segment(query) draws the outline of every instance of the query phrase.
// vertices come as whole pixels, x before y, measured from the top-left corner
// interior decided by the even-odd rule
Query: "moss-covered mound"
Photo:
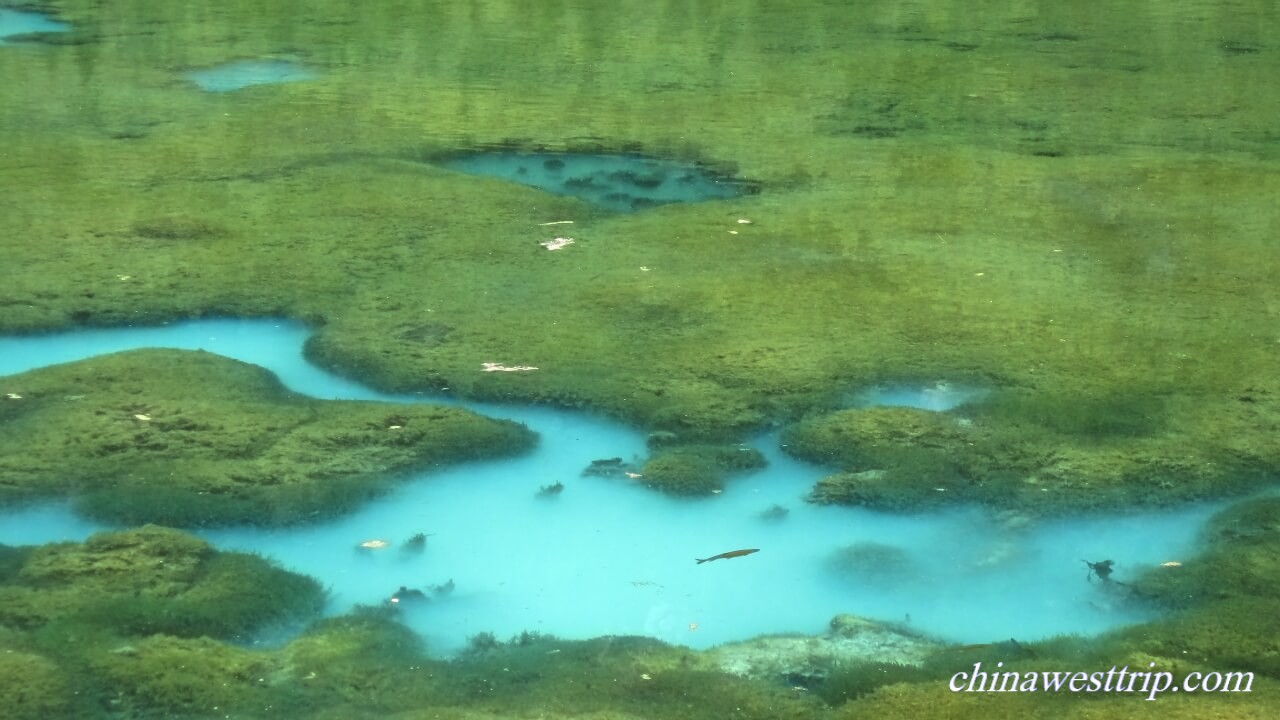
[[[909,511],[963,501],[1036,513],[1111,510],[1133,505],[1166,505],[1254,489],[1268,483],[1275,453],[1266,422],[1245,428],[1243,415],[1237,416],[1240,435],[1217,434],[1196,444],[1185,441],[1192,428],[1184,419],[1195,408],[1169,415],[1164,402],[1154,405],[1131,395],[1103,400],[1084,397],[1054,399],[1041,395],[1007,391],[981,403],[942,413],[910,408],[886,407],[841,410],[794,424],[782,435],[785,450],[796,457],[839,467],[842,471],[818,481],[811,496],[813,501]],[[1242,404],[1243,414],[1255,408]]]
[[[683,496],[709,495],[721,491],[725,481],[730,475],[763,468],[766,464],[765,458],[758,450],[742,446],[690,445],[656,451],[640,468],[641,481],[648,486],[670,495]]]
[[[186,637],[240,638],[263,626],[293,621],[318,613],[323,602],[323,589],[314,580],[281,570],[262,558],[241,553],[217,552],[203,541],[175,530],[147,525],[138,529],[94,535],[83,543],[63,543],[23,549],[21,561],[13,571],[0,575],[0,626],[26,630],[36,630],[52,623],[96,626],[118,635],[134,636],[161,633]]]
[[[48,720],[52,718],[74,717],[84,704],[76,699],[73,690],[74,684],[68,674],[68,669],[45,655],[24,649],[22,639],[0,627],[0,704],[7,720]]]
[[[128,523],[154,522],[182,526],[252,522],[270,524],[298,522],[345,511],[380,491],[395,474],[466,460],[507,456],[532,448],[536,436],[519,424],[486,418],[459,408],[346,401],[318,401],[287,391],[270,372],[204,352],[148,350],[120,353],[5,377],[4,386],[20,397],[0,400],[0,504],[56,496],[73,496],[79,509],[95,518]]]

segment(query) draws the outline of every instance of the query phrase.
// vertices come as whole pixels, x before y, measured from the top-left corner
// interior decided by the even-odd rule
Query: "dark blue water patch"
[[[39,40],[38,35],[44,33],[54,33],[67,32],[71,30],[71,26],[67,23],[54,20],[48,15],[43,13],[0,8],[0,45],[13,43],[19,40]]]
[[[441,162],[445,167],[469,174],[501,178],[556,194],[576,197],[617,212],[630,212],[664,204],[731,198],[759,192],[757,184],[714,172],[700,164],[679,162],[636,154],[523,152],[501,150],[479,152],[455,157]]]
[[[246,60],[231,62],[212,67],[185,71],[184,76],[203,90],[211,92],[228,92],[252,86],[309,80],[318,77],[318,73],[298,63],[285,60]]]

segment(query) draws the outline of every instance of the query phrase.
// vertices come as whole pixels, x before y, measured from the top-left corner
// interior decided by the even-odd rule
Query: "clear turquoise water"
[[[12,36],[30,33],[42,33],[65,32],[70,29],[70,25],[52,19],[48,16],[40,13],[0,8],[0,45],[10,42],[6,38]]]
[[[730,198],[748,193],[750,186],[728,177],[718,177],[709,170],[695,165],[635,155],[567,153],[529,153],[495,151],[471,154],[445,162],[446,167],[473,174],[501,178],[557,194],[578,197],[614,211],[629,212],[671,203]]]
[[[374,646],[313,630],[319,647],[278,645],[279,633],[212,641],[32,621],[65,583],[15,588],[17,546],[81,540],[104,528],[53,502],[0,513],[0,720],[301,717],[306,720],[487,720],[514,718],[741,720],[949,717],[1274,716],[1277,553],[1263,526],[1232,535],[1231,554],[1203,560],[1206,521],[1226,500],[1135,510],[1109,495],[1115,477],[1142,503],[1160,503],[1166,491],[1218,498],[1221,468],[1238,468],[1256,490],[1275,485],[1277,271],[1274,256],[1280,17],[1267,1],[976,4],[959,0],[658,3],[636,0],[211,3],[38,0],[0,8],[0,326],[15,332],[70,331],[0,338],[0,434],[22,414],[6,404],[13,373],[137,347],[199,348],[263,366],[309,397],[454,404],[527,424],[542,440],[530,455],[419,474],[340,519],[288,530],[238,527],[197,532],[221,549],[257,552],[328,587],[327,618],[388,602],[396,589],[454,584],[448,597],[395,607],[395,616],[426,641],[429,658],[398,641]],[[775,633],[822,634],[844,612],[944,643],[1053,640],[1035,646],[1044,664],[1136,662],[1258,671],[1265,691],[1164,705],[1094,697],[1073,705],[955,703],[939,675],[852,700],[789,668],[743,682],[703,665],[714,653],[684,653]],[[898,514],[806,502],[815,481],[833,471],[785,455],[776,429],[839,408],[909,407],[967,417],[964,406],[1007,388],[1018,396],[991,411],[998,439],[1034,446],[1010,472],[1036,491],[1053,482],[1117,512],[1037,521],[959,504],[944,511]],[[594,459],[645,457],[645,432],[728,420],[761,429],[744,442],[770,461],[709,498],[675,500],[627,480],[581,476]],[[639,430],[586,412],[373,391],[359,377],[477,389],[524,399],[603,407],[655,423]],[[1163,615],[1087,575],[1084,561],[1114,560],[1116,578],[1194,578],[1170,600],[1187,611]],[[526,631],[591,642],[457,654],[482,632],[504,641]],[[309,318],[351,372],[344,378],[304,361]],[[887,553],[892,566],[835,573],[831,558],[852,545]],[[534,375],[473,375],[487,359],[544,366]],[[900,677],[896,668],[857,668],[845,684],[865,688]],[[968,666],[971,647],[939,649],[932,672]],[[747,546],[757,554],[698,566],[693,559]],[[394,547],[420,531],[431,535],[421,556]],[[810,657],[804,670],[849,668],[844,658]],[[291,318],[152,324],[167,317]],[[579,239],[562,253],[542,251],[559,234]],[[387,551],[357,552],[357,542],[388,539]],[[632,634],[676,647],[626,644]],[[559,481],[559,497],[535,496]]]
[[[279,60],[242,60],[207,68],[190,70],[184,73],[185,77],[203,90],[214,92],[229,92],[253,86],[304,81],[318,77],[319,73],[295,62]]]
[[[419,589],[453,580],[457,589],[445,599],[402,610],[405,621],[426,637],[433,652],[449,655],[480,631],[506,637],[530,630],[576,640],[605,635],[644,635],[697,649],[782,632],[820,633],[833,615],[849,611],[964,644],[1011,636],[1027,641],[1063,634],[1094,633],[1145,618],[1134,606],[1120,606],[1096,583],[1087,582],[1083,559],[1115,559],[1118,579],[1192,552],[1199,527],[1220,504],[1206,503],[1173,510],[1021,525],[977,509],[906,515],[807,504],[803,498],[824,470],[790,459],[779,451],[776,436],[761,436],[753,443],[769,457],[769,468],[732,482],[722,494],[703,500],[670,499],[627,481],[580,476],[595,458],[644,456],[644,438],[637,432],[591,415],[551,409],[464,403],[482,414],[522,421],[542,437],[535,453],[508,461],[469,464],[413,479],[399,490],[338,521],[292,530],[237,528],[201,533],[221,548],[261,552],[289,568],[318,578],[332,591],[331,613],[386,603],[401,585]],[[152,328],[87,331],[29,338],[0,338],[0,374],[137,347],[202,349],[269,368],[292,390],[318,398],[440,402],[440,398],[384,395],[318,369],[301,359],[307,328],[288,322],[219,320]],[[54,505],[0,515],[0,543],[19,544],[83,538],[96,528]],[[903,549],[910,566],[891,577],[851,581],[827,569],[835,550],[862,541]],[[918,390],[870,389],[864,398],[943,409],[937,386]],[[377,553],[355,552],[356,544],[375,537],[398,543],[419,532],[433,533],[423,556],[405,555],[393,547]],[[739,547],[760,547],[761,553],[737,561],[697,565],[692,560]],[[790,509],[782,522],[763,522],[758,515],[776,503]],[[554,500],[536,497],[538,488],[559,481],[566,489]]]

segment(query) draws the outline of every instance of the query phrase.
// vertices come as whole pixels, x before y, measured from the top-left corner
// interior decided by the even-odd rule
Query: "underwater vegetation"
[[[0,502],[7,504],[70,495],[81,513],[100,519],[125,523],[156,522],[175,526],[297,523],[342,513],[376,494],[401,473],[474,459],[506,456],[530,450],[536,437],[521,424],[489,419],[458,408],[310,399],[286,391],[272,374],[260,368],[207,353],[170,350],[146,350],[120,353],[28,372],[3,379],[14,396],[0,402]]]
[[[970,378],[1026,396],[983,417],[984,427],[1009,435],[1059,433],[1077,439],[1058,464],[1034,476],[1051,487],[1108,478],[1099,506],[1180,493],[1152,488],[1154,457],[1171,456],[1173,485],[1191,484],[1183,497],[1232,489],[1237,477],[1280,468],[1280,452],[1265,429],[1280,414],[1269,325],[1280,284],[1265,257],[1276,218],[1276,145],[1270,137],[1273,17],[1213,4],[1190,30],[1177,12],[1127,0],[1090,16],[1068,8],[1030,18],[1018,7],[935,13],[883,3],[715,6],[699,24],[629,2],[604,15],[582,4],[530,17],[501,0],[483,30],[464,9],[431,4],[432,46],[424,51],[402,8],[318,2],[303,23],[282,4],[184,11],[154,4],[103,7],[85,0],[27,3],[74,28],[42,43],[5,45],[1,57],[0,132],[8,152],[0,169],[10,211],[0,216],[6,263],[0,269],[0,331],[15,332],[159,322],[209,314],[292,317],[322,325],[308,357],[387,391],[448,391],[461,397],[588,408],[690,441],[738,442],[760,429],[830,411],[850,389],[908,378]],[[665,159],[685,167],[731,168],[769,190],[619,214],[577,197],[458,172],[421,160],[470,153],[478,147],[539,160],[526,174],[574,171],[575,185],[603,184],[635,202],[683,177],[629,168],[577,172],[576,154]],[[176,73],[242,58],[290,58],[326,71],[314,80],[229,93],[195,92]],[[522,373],[482,372],[483,362],[540,368]],[[566,22],[592,27],[593,44],[562,31]],[[553,253],[540,245],[564,233],[576,242]],[[1019,68],[997,84],[986,68]],[[904,48],[928,47],[902,66]],[[82,102],[90,66],[94,101]]]
[[[1118,602],[1176,601],[1169,617],[1092,638],[1062,637],[1030,643],[1008,638],[967,646],[943,645],[861,617],[838,616],[824,636],[769,636],[699,652],[644,638],[607,637],[571,642],[529,631],[505,641],[484,632],[452,660],[430,657],[420,637],[398,622],[394,608],[359,608],[346,615],[318,620],[284,644],[254,647],[249,642],[263,625],[305,619],[316,612],[321,595],[314,585],[250,556],[213,552],[205,543],[178,531],[149,527],[97,535],[82,544],[64,543],[35,548],[0,548],[0,679],[0,698],[10,718],[206,717],[215,705],[220,713],[249,718],[449,718],[546,717],[841,720],[865,717],[902,718],[1143,717],[1158,705],[1161,717],[1272,717],[1269,694],[1280,690],[1273,563],[1280,545],[1280,498],[1241,502],[1219,514],[1206,532],[1207,550],[1175,567],[1155,568],[1114,599]],[[1252,693],[1165,694],[1151,704],[1132,694],[1006,693],[952,693],[948,679],[978,662],[1024,671],[1158,666],[1180,678],[1193,671],[1254,671]],[[144,598],[152,624],[142,623],[116,599]],[[50,606],[33,611],[20,591],[37,587]],[[1204,573],[1230,565],[1225,575]]]
[[[731,444],[775,423],[794,422],[795,453],[840,469],[814,491],[818,500],[909,510],[969,501],[1033,512],[1120,508],[1244,492],[1274,478],[1280,465],[1280,382],[1276,381],[1274,228],[1280,226],[1274,13],[1263,3],[1066,3],[868,2],[699,3],[692,14],[647,2],[565,3],[532,12],[528,0],[429,4],[429,43],[402,3],[311,2],[303,18],[292,3],[103,3],[96,0],[23,2],[74,29],[19,37],[0,48],[0,332],[154,323],[201,315],[288,316],[324,325],[307,350],[312,360],[382,388],[594,409],[687,442]],[[464,720],[518,717],[803,719],[1212,717],[1269,720],[1277,715],[1275,507],[1252,500],[1221,516],[1203,555],[1116,586],[1118,602],[1161,603],[1176,614],[1125,632],[1031,643],[1021,669],[1160,664],[1179,672],[1255,668],[1254,693],[1137,697],[950,693],[944,678],[975,661],[1009,660],[1011,645],[942,649],[919,664],[845,664],[800,691],[786,678],[736,678],[689,651],[634,637],[568,643],[528,635],[449,662],[424,656],[418,637],[377,609],[321,621],[281,648],[253,649],[218,634],[255,626],[269,596],[248,592],[249,614],[224,613],[222,581],[180,602],[192,567],[228,581],[295,587],[245,560],[194,560],[200,546],[164,535],[96,549],[0,549],[0,709],[10,719],[189,717]],[[404,468],[527,449],[529,434],[457,411],[292,400],[243,367],[157,352],[0,379],[0,495],[5,503],[76,494],[86,513],[127,523],[294,522],[355,505]],[[586,201],[406,160],[492,145],[559,154],[578,150],[585,137],[602,153],[730,162],[770,191],[619,214]],[[977,377],[996,394],[930,421],[915,413],[837,412],[844,390],[901,377]],[[328,71],[311,82],[219,94],[194,91],[173,70],[294,51]],[[676,491],[713,492],[708,460],[677,456],[657,464]],[[576,244],[548,253],[549,222],[570,222]],[[112,599],[115,582],[139,592],[146,618]],[[85,609],[68,588],[107,589],[101,610]],[[117,565],[160,583],[152,590],[111,574]],[[540,368],[522,373],[482,372],[488,362]],[[153,551],[178,563],[172,578],[151,565]],[[619,178],[640,190],[654,178]]]
[[[914,577],[918,571],[913,565],[910,554],[902,548],[875,542],[865,541],[847,545],[836,549],[825,560],[825,567],[831,575],[845,582],[852,583],[888,583],[899,582]]]
[[[810,499],[818,503],[856,505],[895,510],[912,510],[968,502],[1036,514],[1108,510],[1135,505],[1159,506],[1216,496],[1245,493],[1268,485],[1269,445],[1241,446],[1254,440],[1237,437],[1187,446],[1180,432],[1167,431],[1163,402],[1138,396],[1089,397],[999,392],[966,407],[942,413],[898,406],[846,409],[800,421],[783,431],[782,447],[792,456],[841,469],[816,483]]]
[[[156,526],[145,526],[135,529],[94,535],[83,543],[58,543],[31,548],[5,549],[5,569],[0,575],[0,626],[32,632],[53,623],[94,625],[122,635],[164,634],[185,637],[203,636],[242,641],[264,627],[305,619],[318,613],[323,603],[323,589],[312,579],[281,570],[262,558],[241,553],[217,552],[203,541],[181,532]]]
[[[639,469],[637,481],[666,494],[681,496],[699,496],[722,492],[726,478],[765,467],[765,457],[757,449],[741,446],[689,445],[659,450],[653,453]]]
[[[761,521],[772,523],[780,522],[785,519],[789,514],[789,508],[778,504],[774,504],[769,507],[761,511],[757,516]]]

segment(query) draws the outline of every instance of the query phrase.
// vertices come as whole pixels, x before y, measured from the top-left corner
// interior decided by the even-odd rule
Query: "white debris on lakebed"
[[[557,237],[551,240],[538,243],[543,247],[550,251],[558,250],[575,243],[574,239],[567,237]]]
[[[482,372],[521,372],[538,370],[540,368],[533,366],[507,366],[500,363],[486,362],[482,364]]]

